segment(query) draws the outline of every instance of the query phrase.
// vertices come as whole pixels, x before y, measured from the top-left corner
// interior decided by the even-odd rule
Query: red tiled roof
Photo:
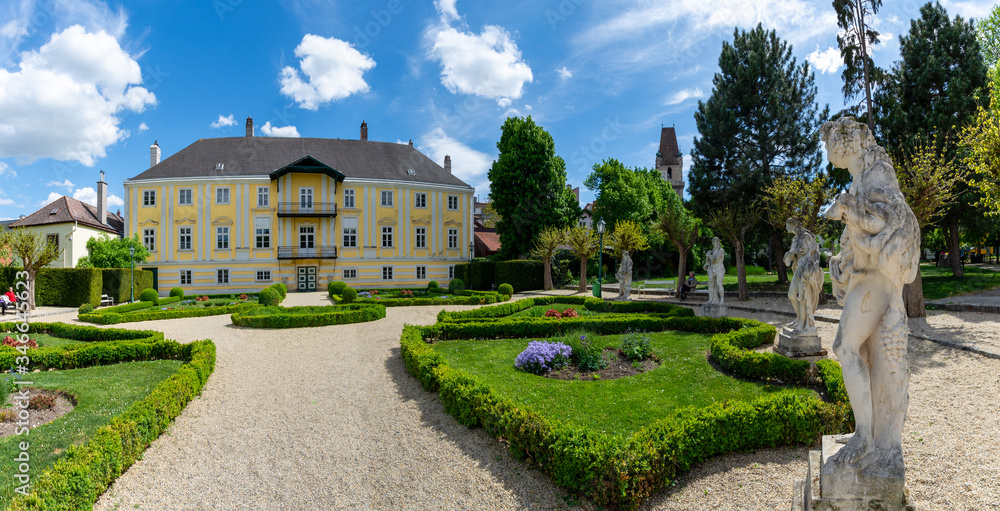
[[[482,255],[487,255],[499,252],[501,245],[499,235],[494,231],[477,231],[474,233],[475,237],[475,245],[477,256]]]
[[[30,215],[11,224],[10,228],[46,225],[73,222],[121,236],[124,231],[124,223],[123,218],[115,214],[108,212],[107,217],[107,225],[101,224],[96,207],[69,197],[63,196]]]

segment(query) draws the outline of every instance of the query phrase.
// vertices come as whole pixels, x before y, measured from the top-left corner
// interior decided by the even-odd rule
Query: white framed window
[[[388,207],[393,207],[393,190],[381,190],[381,206]]]
[[[180,227],[178,230],[178,249],[183,251],[192,250],[192,227]]]
[[[392,280],[393,278],[393,267],[391,266],[383,266],[382,269],[382,279],[385,280]]]
[[[343,230],[343,248],[357,248],[357,229],[353,227],[344,227]]]
[[[342,274],[344,280],[352,280],[357,279],[357,269],[344,269]]]
[[[143,229],[143,243],[146,249],[151,252],[155,251],[155,229],[149,228],[147,229]]]
[[[230,274],[229,269],[217,269],[217,284],[230,284]]]
[[[382,248],[393,248],[393,227],[389,226],[382,226]]]
[[[455,195],[449,195],[447,199],[448,207],[449,210],[459,210],[459,197]]]
[[[217,227],[217,249],[221,250],[225,249],[229,249],[229,235],[230,231],[228,226],[223,227]]]
[[[355,189],[344,189],[343,194],[343,199],[344,203],[343,207],[346,209],[351,209],[355,208]]]
[[[454,266],[449,266],[448,269],[448,279],[450,280],[454,278]]]
[[[143,190],[143,206],[156,206],[156,190]]]
[[[417,192],[414,196],[414,202],[415,208],[427,208],[427,194],[422,192]]]
[[[314,190],[310,187],[304,187],[299,189],[300,201],[299,205],[302,210],[307,211],[312,210],[313,206]]]
[[[448,229],[448,249],[458,249],[458,241],[459,237],[458,233],[458,229]]]
[[[257,186],[257,207],[269,207],[269,186]]]
[[[193,204],[193,190],[190,188],[183,188],[178,190],[178,205],[183,206],[189,206]]]
[[[256,273],[256,282],[267,282],[271,281],[271,270],[257,270]]]
[[[192,285],[192,270],[179,270],[180,285]]]
[[[417,266],[416,269],[416,279],[421,280],[423,280],[427,278],[427,271],[426,266]]]
[[[259,227],[255,229],[255,244],[256,248],[261,249],[265,249],[270,248],[270,231],[269,227]]]
[[[230,204],[230,191],[229,187],[220,187],[216,189],[216,204]]]
[[[426,248],[426,228],[420,227],[415,229],[415,248]]]
[[[308,249],[315,248],[315,227],[311,226],[300,226],[299,231],[299,248]]]

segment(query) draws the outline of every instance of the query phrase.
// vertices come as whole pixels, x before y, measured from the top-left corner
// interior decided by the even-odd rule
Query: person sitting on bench
[[[0,295],[0,309],[2,309],[2,315],[6,315],[6,311],[8,307],[15,308],[16,306],[17,299],[12,287],[11,286],[6,294]]]
[[[680,292],[680,299],[683,300],[686,298],[687,293],[693,291],[697,286],[697,280],[695,276],[693,271],[690,271],[688,277],[682,284]]]

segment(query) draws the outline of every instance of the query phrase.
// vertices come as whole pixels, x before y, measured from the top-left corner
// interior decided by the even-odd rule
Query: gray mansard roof
[[[340,172],[348,178],[393,180],[471,187],[410,145],[362,140],[306,138],[252,137],[230,137],[226,138],[200,139],[133,178],[130,181],[153,180],[173,178],[254,176],[263,177],[308,155]],[[222,168],[216,169],[221,162]]]

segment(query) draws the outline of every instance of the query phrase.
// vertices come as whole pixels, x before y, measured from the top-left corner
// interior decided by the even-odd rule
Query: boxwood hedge
[[[227,306],[201,307],[186,309],[177,309],[163,310],[159,308],[154,308],[153,302],[138,302],[112,307],[98,309],[90,313],[77,315],[80,321],[98,324],[117,324],[121,323],[210,316],[227,314],[231,314],[251,306],[253,304],[245,303]],[[165,305],[179,301],[180,297],[159,298],[159,305]]]
[[[266,306],[254,306],[233,314],[232,321],[234,325],[255,328],[290,328],[309,327],[366,322],[384,318],[386,314],[385,306],[378,304],[350,304],[348,305],[292,307]]]

